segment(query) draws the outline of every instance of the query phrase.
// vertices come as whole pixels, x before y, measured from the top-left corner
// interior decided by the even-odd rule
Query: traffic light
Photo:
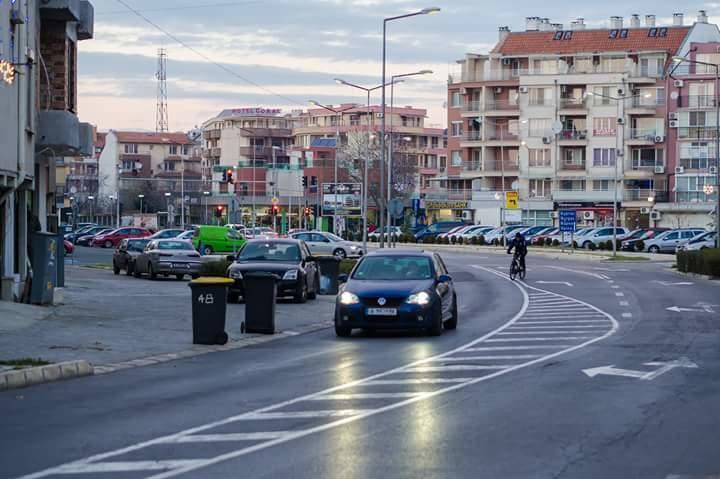
[[[224,211],[224,207],[219,205],[219,206],[216,207],[215,211],[215,215],[217,218],[221,218],[223,215]]]
[[[280,210],[279,205],[276,204],[271,206],[271,212],[272,216],[276,216],[279,214]]]
[[[228,169],[226,172],[226,182],[230,184],[234,184],[233,174],[233,170],[232,169]]]
[[[305,207],[304,210],[304,215],[307,217],[311,216],[312,211],[310,207]]]
[[[303,176],[302,179],[302,184],[303,188],[307,188],[308,184],[308,178],[307,176]]]
[[[227,170],[223,170],[222,182],[225,183],[227,183],[227,175],[228,171]]]

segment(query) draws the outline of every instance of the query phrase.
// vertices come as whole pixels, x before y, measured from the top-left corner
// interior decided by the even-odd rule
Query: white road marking
[[[442,384],[463,383],[474,380],[476,378],[421,378],[399,379],[377,380],[367,382],[363,384],[364,386],[385,385],[406,385],[429,384]]]
[[[538,341],[552,341],[557,340],[561,341],[582,340],[592,339],[588,337],[552,337],[548,338],[514,338],[492,339],[486,341],[491,343],[502,342],[515,342]]]
[[[60,466],[54,474],[77,474],[100,473],[106,473],[130,471],[172,470],[188,466],[193,466],[204,461],[201,459],[195,460],[173,460],[151,461],[129,461],[101,462],[85,464],[71,464]]]
[[[224,442],[243,441],[266,440],[271,440],[281,438],[290,434],[292,434],[292,431],[274,431],[270,432],[235,433],[209,434],[204,434],[175,437],[172,441],[167,442],[178,443],[211,442]]]
[[[299,417],[336,417],[332,421],[300,430],[286,436],[240,448],[208,459],[196,460],[187,466],[153,475],[147,479],[163,479],[178,476],[258,451],[390,411],[476,384],[490,380],[517,370],[529,367],[588,346],[609,337],[617,331],[619,324],[613,316],[585,302],[572,298],[566,298],[587,309],[603,315],[607,318],[608,328],[603,335],[600,331],[594,336],[568,337],[559,338],[560,342],[575,341],[569,344],[547,346],[547,354],[528,361],[506,366],[502,369],[488,372],[461,383],[454,384],[370,410],[282,411],[287,407],[321,396],[370,384],[374,381],[393,378],[388,376],[409,373],[414,368],[420,368],[430,360],[453,356],[458,353],[476,349],[487,343],[499,342],[504,343],[529,341],[524,338],[491,339],[499,333],[511,327],[526,313],[530,302],[528,292],[546,292],[519,282],[511,282],[523,294],[523,307],[514,317],[502,326],[487,334],[453,350],[371,376],[251,411],[239,414],[172,434],[92,456],[69,463],[67,466],[89,465],[112,457],[116,457],[179,437],[191,435],[247,420],[288,419]],[[46,469],[19,479],[35,479],[57,474],[61,466]],[[488,268],[476,267],[510,282],[505,274],[495,272]],[[509,350],[513,345],[497,345],[499,350]],[[538,349],[544,346],[523,345],[524,349]],[[552,341],[552,338],[536,338],[543,341]],[[443,366],[443,371],[447,371],[449,366]]]
[[[607,375],[629,377],[650,381],[676,368],[698,368],[698,365],[684,357],[677,360],[660,362],[656,361],[644,363],[645,366],[656,366],[659,368],[649,372],[616,368],[612,365],[604,366],[582,370],[583,373],[592,378],[598,375]]]
[[[445,365],[441,366],[422,366],[406,369],[405,372],[412,372],[416,373],[431,372],[460,371],[483,370],[503,370],[511,367],[514,365]]]
[[[682,312],[700,312],[713,313],[714,311],[713,309],[709,308],[706,307],[701,309],[695,308],[687,308],[675,306],[671,307],[666,308],[666,310],[679,313]]]
[[[498,351],[521,350],[549,349],[558,349],[565,348],[567,345],[531,345],[527,346],[502,346],[488,347],[468,348],[462,352],[477,352]]]
[[[619,304],[620,306],[627,307],[629,306],[629,302],[627,301],[620,301]]]
[[[554,284],[565,285],[569,287],[573,287],[573,284],[569,282],[555,281],[535,281],[536,284]]]
[[[579,270],[575,270],[558,266],[547,266],[550,268],[562,271],[570,272],[584,275],[593,277],[597,279],[610,279],[602,275],[598,274]]]
[[[526,325],[549,324],[558,324],[589,323],[605,323],[605,320],[600,320],[585,319],[581,320],[565,320],[543,321],[527,321],[515,323],[518,325]]]
[[[695,284],[692,282],[668,282],[662,281],[654,280],[649,282],[653,283],[657,283],[660,284],[664,286],[689,286]]]
[[[621,287],[618,285],[612,285],[611,288],[614,289],[618,289]]]
[[[531,326],[527,326],[523,327],[517,326],[511,329],[514,331],[522,330],[528,332],[546,330],[576,329],[601,328],[606,327],[602,324],[592,325],[579,325],[565,324],[563,325],[549,325]]]
[[[514,336],[523,335],[531,335],[535,334],[540,335],[553,334],[557,335],[558,334],[572,334],[581,333],[584,331],[577,331],[555,330],[548,330],[546,331],[542,330],[538,330],[532,329],[528,331],[523,331],[515,332],[515,328],[509,332],[498,333],[498,335],[516,335]]]
[[[633,317],[632,313],[629,313],[625,312],[627,313],[622,313],[622,317],[625,318],[631,318]]]
[[[540,355],[495,355],[491,356],[461,356],[449,358],[444,358],[436,361],[472,361],[479,360],[477,361],[486,360],[507,360],[526,359],[530,359],[540,357]]]
[[[324,395],[311,398],[310,400],[316,401],[337,400],[370,399],[382,399],[405,398],[411,398],[423,394],[416,392],[400,392],[398,393],[340,393]]]
[[[588,321],[592,320],[586,318],[599,318],[603,316],[591,313],[582,313],[564,312],[562,313],[554,313],[550,314],[544,313],[530,313],[525,316],[525,319],[547,319],[554,318],[561,319],[582,318]]]
[[[618,297],[623,297],[626,295],[622,292],[617,292],[614,294]]]

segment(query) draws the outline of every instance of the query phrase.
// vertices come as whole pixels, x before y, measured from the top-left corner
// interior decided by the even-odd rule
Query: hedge
[[[205,277],[225,277],[227,273],[227,270],[231,263],[225,259],[219,260],[207,261],[201,263],[199,275]]]
[[[707,275],[715,277],[720,277],[720,249],[715,248],[713,249],[706,249],[699,251],[682,251],[677,254],[677,263],[679,271]]]

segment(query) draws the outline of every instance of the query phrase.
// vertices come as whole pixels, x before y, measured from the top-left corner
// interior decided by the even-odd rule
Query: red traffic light
[[[219,218],[223,216],[224,208],[223,206],[217,206],[215,212],[215,216]]]

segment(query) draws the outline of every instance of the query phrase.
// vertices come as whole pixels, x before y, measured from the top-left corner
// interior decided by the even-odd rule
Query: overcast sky
[[[496,43],[498,26],[507,25],[514,31],[523,30],[525,16],[549,17],[553,23],[565,23],[582,16],[590,26],[606,26],[612,14],[629,18],[632,13],[657,15],[659,23],[670,23],[672,14],[679,8],[678,1],[658,0],[549,1],[527,0],[245,0],[124,0],[153,22],[189,46],[189,50],[126,9],[118,0],[91,0],[95,7],[95,38],[80,43],[79,76],[80,115],[82,120],[97,124],[100,129],[155,129],[157,49],[166,47],[168,54],[169,121],[171,130],[187,130],[219,113],[224,108],[259,106],[278,107],[288,110],[307,107],[307,100],[314,99],[322,103],[365,102],[365,93],[332,82],[336,76],[367,87],[380,84],[382,18],[434,6],[443,8],[440,14],[414,17],[389,24],[388,74],[398,74],[430,68],[436,73],[396,86],[396,103],[429,109],[428,125],[438,126],[446,124],[444,108],[447,74],[466,52],[485,53]],[[711,17],[720,13],[720,2],[682,2],[687,24],[694,21],[698,9],[706,9]],[[193,50],[233,71],[234,75],[207,61]]]

